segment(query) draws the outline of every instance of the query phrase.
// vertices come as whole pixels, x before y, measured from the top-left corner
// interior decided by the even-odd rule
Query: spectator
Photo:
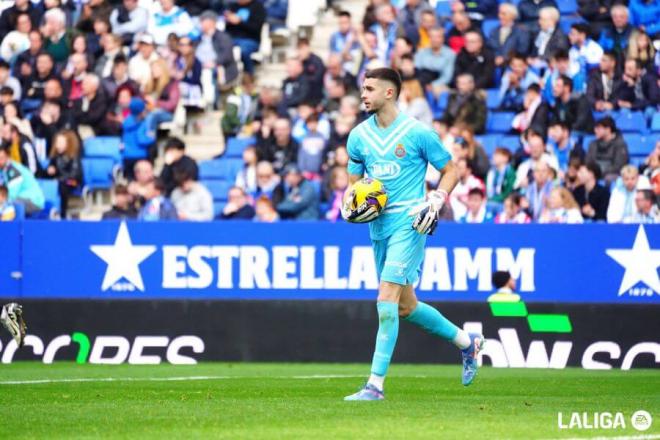
[[[131,195],[125,185],[120,184],[116,184],[113,189],[113,204],[111,209],[103,214],[102,219],[107,220],[122,219],[120,220],[130,219],[134,219],[137,217],[138,213],[133,204]]]
[[[559,12],[555,7],[544,7],[539,11],[538,27],[531,50],[532,61],[531,66],[542,66],[551,59],[556,52],[569,49],[569,42],[567,37],[558,25],[560,17]],[[532,2],[535,0],[528,0]]]
[[[516,282],[515,280],[508,271],[504,271],[498,270],[493,273],[492,278],[492,284],[497,289],[496,292],[490,295],[487,300],[490,303],[500,303],[507,302],[516,303],[522,300],[519,294],[514,293],[516,286]]]
[[[198,166],[194,159],[185,154],[186,145],[182,140],[176,137],[171,137],[166,140],[164,148],[164,165],[160,175],[160,178],[165,186],[165,194],[169,196],[176,186],[175,174],[177,170],[185,171],[187,175],[192,177],[193,180],[198,180],[199,176]]]
[[[548,132],[548,140],[553,154],[557,159],[559,167],[560,175],[566,172],[570,161],[574,157],[578,157],[581,161],[585,158],[585,153],[577,138],[571,136],[570,128],[566,122],[556,121],[550,124]]]
[[[555,103],[551,106],[552,118],[553,121],[559,121],[568,123],[574,132],[589,133],[593,132],[594,126],[593,116],[591,110],[588,100],[584,95],[573,96],[573,81],[565,75],[561,75],[555,81],[553,85],[553,95],[555,98]]]
[[[7,188],[9,202],[22,204],[25,208],[25,212],[29,214],[41,211],[44,207],[45,202],[42,190],[31,171],[15,159],[16,155],[11,151],[9,146],[3,145],[0,149],[0,180]]]
[[[570,62],[568,52],[562,50],[556,52],[551,59],[550,66],[546,70],[542,81],[543,85],[543,99],[550,105],[555,105],[556,99],[553,93],[554,82],[561,76],[565,75],[573,80],[573,94],[581,94],[586,88],[586,78],[580,73],[573,77],[570,76],[569,71]]]
[[[574,191],[579,184],[578,177],[578,173],[580,168],[584,163],[583,159],[579,157],[575,156],[569,159],[568,166],[564,173],[563,180],[563,185],[570,191]]]
[[[454,137],[454,143],[461,147],[459,155],[467,160],[475,176],[484,181],[490,168],[489,158],[483,147],[475,138],[473,130],[467,125],[456,124],[450,129]]]
[[[486,183],[487,196],[490,203],[497,204],[501,206],[504,201],[513,191],[516,178],[516,173],[511,165],[512,155],[508,149],[501,147],[495,149],[492,158],[493,164],[488,173]]]
[[[253,53],[258,51],[261,40],[261,30],[266,18],[266,12],[261,2],[254,0],[237,0],[237,3],[232,2],[224,13],[226,23],[226,32],[228,32],[236,45],[240,47],[241,51],[241,58],[245,71],[254,75],[254,64],[251,57]]]
[[[256,86],[254,78],[249,73],[244,73],[241,77],[241,86],[234,88],[233,93],[228,96],[225,103],[223,115],[221,121],[221,128],[225,139],[238,135],[241,131],[252,123],[256,115],[259,96],[259,92]]]
[[[50,161],[46,171],[47,177],[58,179],[58,190],[61,202],[60,209],[60,214],[62,218],[66,218],[69,197],[71,193],[80,188],[82,184],[82,166],[80,158],[80,142],[75,132],[67,129],[56,134],[53,139],[53,148],[50,154]]]
[[[352,20],[350,12],[346,11],[341,11],[338,15],[338,29],[330,36],[330,54],[338,56],[338,62],[342,67],[343,71],[350,73],[354,73],[358,66],[356,58],[359,54],[360,47],[357,34],[352,24]],[[330,67],[328,61],[328,70]]]
[[[258,147],[257,152],[260,161],[266,160],[272,163],[275,171],[279,173],[286,165],[296,163],[298,154],[299,145],[291,136],[291,126],[290,122],[287,118],[281,117],[276,120],[273,130],[273,137]]]
[[[539,31],[539,26],[543,14],[543,10],[555,9],[559,16],[555,0],[521,0],[518,4],[519,17],[522,24],[526,26],[530,31],[535,32]]]
[[[205,73],[203,73],[210,83],[212,94],[212,100],[207,102],[215,102],[216,85],[223,89],[234,82],[238,76],[238,67],[233,54],[233,41],[227,33],[217,29],[217,16],[215,12],[209,10],[204,12],[200,17],[201,33],[201,37],[195,50],[196,57],[200,60]]]
[[[36,64],[37,56],[43,51],[43,37],[40,32],[41,31],[35,29],[28,34],[29,42],[29,48],[17,55],[13,65],[13,76],[23,84],[36,68]]]
[[[529,209],[533,220],[539,220],[544,209],[549,204],[548,200],[552,191],[555,186],[553,177],[554,171],[545,160],[538,160],[533,167],[533,180],[526,189],[525,194],[529,204]],[[555,207],[550,208],[554,209]]]
[[[37,159],[36,152],[33,145],[25,135],[21,133],[16,125],[9,123],[2,124],[2,148],[6,149],[10,157],[14,162],[19,163],[27,168],[32,174],[37,175],[41,173],[41,165]]]
[[[133,166],[138,160],[147,158],[149,155],[149,150],[155,143],[156,139],[153,132],[152,133],[145,118],[146,109],[144,100],[140,98],[132,98],[129,105],[130,115],[124,120],[123,125],[122,141],[123,147],[122,155],[124,164],[124,169],[129,170],[133,168]]]
[[[447,107],[441,119],[449,125],[460,124],[469,125],[475,133],[483,133],[485,129],[487,110],[485,100],[482,93],[476,91],[474,79],[472,75],[467,73],[459,75],[456,79],[456,91],[452,91],[448,99]]]
[[[21,134],[27,137],[31,143],[34,137],[30,123],[23,115],[16,101],[11,101],[4,105],[3,113],[4,113],[2,118],[6,122],[15,125]]]
[[[20,16],[26,15],[30,21],[31,28],[35,29],[39,26],[42,16],[42,8],[36,4],[34,4],[29,0],[15,0],[12,5],[3,10],[0,16],[0,40],[4,40],[9,34],[20,26]],[[5,61],[9,61],[6,57]]]
[[[29,33],[32,29],[31,19],[28,13],[24,12],[17,15],[16,20],[16,28],[8,33],[2,40],[0,47],[0,55],[4,61],[11,62],[21,53],[29,49],[30,45]],[[2,20],[2,16],[0,16],[0,21]]]
[[[128,169],[124,169],[125,177],[130,180],[128,186],[128,190],[134,199],[136,206],[139,207],[144,206],[147,199],[147,195],[150,189],[149,186],[154,179],[155,175],[154,174],[153,164],[147,160],[143,159],[136,162],[132,170]]]
[[[387,4],[382,4],[376,8],[376,24],[372,25],[369,30],[375,34],[376,38],[376,58],[386,65],[391,58],[392,51],[398,30],[398,25],[395,19],[392,5]]]
[[[111,101],[111,106],[106,117],[108,124],[113,124],[116,128],[117,133],[121,133],[123,123],[130,115],[130,102],[134,97],[134,93],[128,84],[117,89],[115,99]]]
[[[204,109],[206,105],[203,97],[201,75],[202,77],[202,64],[196,56],[192,44],[192,38],[183,36],[179,38],[179,57],[176,59],[174,69],[174,76],[179,82],[179,86],[181,94],[180,99],[185,108]]]
[[[515,53],[510,55],[509,68],[503,74],[499,91],[499,110],[510,111],[516,112],[522,110],[525,92],[532,85],[536,85],[540,82],[540,78],[528,67],[525,56]]]
[[[459,158],[454,160],[459,180],[451,194],[450,201],[451,206],[454,216],[454,220],[457,221],[464,217],[468,210],[468,196],[471,190],[475,189],[479,189],[483,192],[485,191],[485,187],[483,181],[476,177],[473,173],[469,163],[465,158]]]
[[[648,34],[653,36],[660,31],[660,4],[654,0],[630,0],[629,5],[630,17],[630,21],[633,26],[645,30]]]
[[[636,223],[653,224],[660,223],[660,211],[656,203],[656,199],[655,195],[651,189],[643,189],[641,190],[637,190],[635,197],[636,212],[630,218],[624,218],[624,223]]]
[[[312,102],[316,104],[320,103],[323,98],[323,89],[324,83],[323,79],[325,74],[326,69],[323,62],[320,57],[312,52],[310,46],[310,42],[305,38],[299,38],[297,44],[298,57],[302,62],[304,75],[307,77],[309,83],[310,89],[308,97]]]
[[[304,67],[302,61],[297,57],[290,57],[286,63],[287,76],[282,85],[282,96],[283,94],[282,106],[286,109],[290,109],[299,105],[303,102],[308,101],[311,95],[311,85],[308,78],[304,73]]]
[[[285,220],[317,220],[319,217],[318,196],[312,184],[304,178],[299,168],[294,164],[289,164],[283,171],[284,180],[275,190],[273,197],[273,202],[280,217]]]
[[[264,0],[264,6],[266,13],[266,20],[269,26],[271,32],[286,28],[286,24],[288,12],[288,0]],[[328,3],[328,7],[330,7],[330,3]]]
[[[191,18],[186,10],[176,6],[174,0],[159,0],[160,8],[155,7],[148,20],[147,27],[147,32],[153,36],[156,45],[165,45],[169,34],[174,33],[180,37],[187,36],[194,30]]]
[[[524,133],[530,129],[545,136],[547,129],[550,110],[548,104],[542,101],[541,90],[538,84],[532,84],[527,89],[524,96],[522,105],[523,110],[515,116],[512,122],[512,128],[520,133]]]
[[[414,46],[417,47],[420,41],[420,30],[422,13],[429,10],[429,6],[424,2],[420,0],[406,0],[404,6],[398,11],[398,20],[399,34],[411,41]]]
[[[572,78],[580,73],[583,77],[587,77],[589,72],[598,66],[603,55],[603,50],[598,43],[589,37],[590,30],[588,24],[584,23],[574,23],[571,28],[569,35],[569,39],[571,43],[571,47],[569,50],[569,74]]]
[[[570,191],[565,188],[558,187],[552,190],[547,201],[547,206],[538,220],[541,223],[557,223],[568,224],[583,223],[583,219],[580,211],[579,206],[573,197]]]
[[[66,14],[59,8],[54,8],[44,12],[44,23],[41,28],[41,32],[45,38],[45,43],[44,48],[46,52],[52,56],[55,63],[64,65],[70,53],[73,34],[72,28],[67,29],[66,22]]]
[[[333,222],[335,222],[342,219],[341,214],[341,209],[344,194],[349,184],[349,178],[347,170],[345,167],[338,166],[332,168],[330,172],[330,193],[327,199],[329,208],[325,215],[326,220]]]
[[[140,85],[129,77],[128,72],[128,61],[123,55],[119,55],[114,58],[112,71],[110,76],[107,77],[102,80],[102,87],[107,97],[117,97],[117,92],[120,87],[127,87],[131,92],[132,96],[138,95],[140,92]]]
[[[609,190],[598,182],[601,178],[601,170],[597,163],[593,162],[588,162],[580,167],[578,173],[578,179],[579,185],[572,192],[578,205],[580,206],[582,215],[584,219],[597,221],[601,220],[605,221],[610,197]]]
[[[656,50],[648,34],[643,31],[638,31],[630,37],[627,56],[628,59],[632,58],[633,59],[639,60],[644,70],[648,72],[656,72],[655,60]]]
[[[257,154],[255,146],[249,146],[242,152],[243,164],[242,169],[238,171],[235,181],[235,186],[242,189],[249,194],[254,194],[257,190]]]
[[[0,222],[5,221],[12,221],[16,219],[16,210],[14,204],[8,200],[8,189],[4,184],[0,184]]]
[[[604,117],[596,123],[595,130],[596,139],[590,143],[586,157],[587,162],[593,161],[597,163],[602,171],[604,179],[609,183],[615,180],[618,176],[623,166],[627,164],[629,158],[628,149],[625,141],[617,129],[614,120],[610,117]]]
[[[234,186],[229,189],[228,196],[228,201],[219,217],[221,220],[252,220],[255,216],[255,209],[248,203],[248,199],[245,191],[242,187]]]
[[[214,214],[213,197],[207,188],[196,180],[187,170],[178,168],[174,170],[174,178],[177,183],[177,187],[172,192],[171,197],[171,201],[176,209],[179,220],[196,221],[209,221],[213,220]]]
[[[635,211],[634,203],[636,191],[650,188],[650,184],[648,180],[645,176],[640,176],[637,168],[632,165],[626,165],[621,170],[621,178],[613,187],[607,212],[607,219],[608,223],[619,223],[633,216]]]
[[[620,88],[621,79],[617,74],[617,60],[615,52],[605,52],[602,57],[599,64],[599,69],[592,71],[589,77],[586,94],[588,100],[590,104],[596,111],[603,112],[614,110],[617,104],[615,100],[615,96],[614,91]]]
[[[498,13],[499,25],[492,29],[486,41],[486,43],[495,56],[495,65],[498,67],[504,65],[510,54],[514,53],[526,56],[530,50],[530,36],[528,31],[523,27],[516,24],[518,16],[518,10],[514,4],[510,3],[500,3]]]
[[[448,32],[446,36],[448,46],[457,54],[463,49],[465,42],[465,36],[467,32],[480,32],[480,28],[473,23],[465,12],[457,11],[452,14],[452,21],[453,25]]]
[[[556,171],[559,169],[557,159],[546,151],[546,145],[542,135],[533,131],[528,131],[527,136],[527,146],[529,150],[529,158],[525,160],[518,166],[516,174],[516,182],[514,186],[517,189],[527,188],[530,182],[533,171],[539,162],[544,162],[550,168]]]
[[[107,34],[102,37],[101,42],[103,49],[103,54],[99,57],[94,66],[94,72],[102,78],[107,77],[111,75],[115,64],[115,59],[120,56],[123,58],[124,56],[122,52],[122,41],[120,36],[116,34]]]
[[[622,70],[626,52],[628,47],[628,43],[634,31],[634,27],[629,23],[629,12],[627,7],[622,4],[616,4],[610,8],[611,24],[603,27],[598,42],[605,52],[609,51],[613,52],[616,57],[617,67],[617,74]]]
[[[256,215],[254,218],[255,222],[271,223],[279,221],[279,215],[275,209],[271,200],[267,196],[263,195],[257,199],[255,205],[255,211]]]
[[[270,162],[264,160],[257,163],[256,174],[257,188],[253,195],[254,200],[263,197],[269,199],[272,197],[275,190],[281,182],[280,176],[275,173],[273,166]]]
[[[307,132],[301,140],[297,160],[298,167],[305,179],[321,181],[321,168],[326,147],[326,138],[318,131],[319,117],[315,112],[306,119]]]
[[[625,63],[623,76],[618,88],[614,92],[615,99],[619,108],[644,111],[652,113],[657,105],[660,101],[660,91],[654,74],[650,72],[644,73],[640,60],[628,59]]]
[[[511,193],[504,201],[504,209],[494,217],[494,222],[500,224],[523,224],[530,223],[531,219],[521,207],[521,196],[517,193]]]
[[[13,92],[12,100],[20,101],[21,97],[21,85],[15,77],[11,76],[9,64],[4,60],[0,59],[0,87],[9,87]]]
[[[307,122],[308,118],[314,115],[316,116],[316,127],[315,129],[326,142],[329,139],[331,130],[331,122],[322,110],[323,106],[317,106],[310,102],[302,102],[297,109],[297,116],[293,124],[292,131],[292,136],[299,144],[305,136],[310,132]]]
[[[128,65],[129,77],[140,85],[142,90],[146,85],[152,76],[151,67],[152,63],[158,59],[159,57],[155,50],[153,37],[148,34],[143,34],[137,38],[138,51],[130,60]]]
[[[69,61],[65,69],[61,75],[64,80],[65,97],[69,101],[74,101],[83,97],[82,81],[88,72],[89,67],[86,56],[78,53],[74,53],[70,57]]]
[[[82,80],[82,97],[72,102],[72,114],[73,120],[78,126],[79,133],[82,131],[92,131],[97,135],[119,135],[118,130],[112,125],[106,123],[106,114],[109,108],[110,103],[100,87],[100,79],[95,74],[87,73]],[[81,126],[85,126],[89,128],[82,129]],[[86,138],[83,133],[80,138]]]
[[[456,55],[449,47],[444,44],[444,30],[441,28],[434,28],[429,31],[429,47],[419,50],[414,56],[415,74],[425,89],[433,91],[434,95],[437,96],[446,91],[453,77]]]
[[[37,160],[44,161],[49,157],[51,150],[51,143],[53,138],[56,133],[64,128],[66,124],[66,118],[62,113],[61,105],[58,101],[52,100],[46,100],[38,111],[32,118],[30,122],[34,136],[34,144]]]
[[[145,197],[146,202],[139,212],[138,220],[145,221],[174,220],[178,219],[176,208],[168,198],[164,194],[164,184],[159,178],[153,178],[146,185]]]
[[[158,59],[151,63],[151,77],[144,87],[144,96],[149,113],[146,117],[147,125],[149,129],[154,137],[161,123],[172,121],[181,96],[180,92],[179,81],[172,77],[164,59]]]
[[[418,80],[412,79],[414,80],[407,80],[403,82],[399,99],[399,109],[404,113],[418,120],[429,127],[431,127],[433,119],[433,114],[429,105],[424,95],[421,85]]]
[[[465,45],[457,55],[455,64],[454,73],[455,78],[466,73],[473,75],[476,89],[484,89],[493,87],[495,70],[494,58],[490,50],[484,46],[481,34],[475,31],[470,31],[465,34]]]
[[[27,113],[34,111],[40,106],[44,99],[44,88],[47,81],[51,79],[57,79],[55,75],[53,57],[47,53],[42,53],[37,56],[35,68],[30,75],[25,78],[25,82],[21,85],[24,92],[23,99],[21,105],[22,110]]]
[[[493,215],[486,208],[486,203],[484,191],[479,188],[473,188],[468,192],[467,208],[467,212],[459,218],[458,222],[463,223],[489,223],[493,221]]]
[[[419,39],[417,43],[417,50],[424,49],[430,47],[430,36],[429,34],[431,30],[438,27],[438,24],[436,16],[435,11],[428,9],[424,9],[421,14],[420,19],[420,24],[418,29]]]
[[[83,33],[90,33],[96,30],[96,22],[101,21],[106,22],[109,29],[109,24],[108,22],[112,7],[106,0],[91,0],[82,5],[78,21],[76,26],[77,30]]]
[[[597,36],[600,34],[601,29],[611,22],[609,12],[612,7],[612,3],[619,0],[578,0],[578,15],[588,22],[590,25],[590,31],[592,35]]]
[[[149,18],[149,12],[144,8],[139,6],[138,0],[122,0],[121,4],[114,9],[110,15],[109,19],[114,33],[120,35],[124,44],[129,45],[132,43],[135,36],[143,33],[146,31]]]
[[[462,0],[459,2],[455,2],[454,6],[459,6],[459,10],[465,11],[471,19],[481,25],[484,19],[493,17],[496,15],[498,2],[497,0],[483,0],[476,2],[469,0]]]
[[[85,52],[92,57],[90,65],[93,65],[95,60],[99,58],[103,53],[105,41],[110,34],[110,25],[106,18],[98,17],[93,20],[93,32],[88,32],[85,41]],[[73,48],[75,52],[75,47],[73,47]],[[121,45],[121,40],[119,44]]]

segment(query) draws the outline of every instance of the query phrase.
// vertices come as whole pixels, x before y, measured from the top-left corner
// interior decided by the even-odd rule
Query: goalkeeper
[[[463,365],[462,381],[465,386],[471,384],[477,372],[477,356],[485,341],[481,335],[467,333],[452,323],[433,307],[417,300],[413,287],[417,281],[419,269],[423,259],[426,236],[432,234],[437,225],[440,211],[457,182],[458,177],[450,157],[436,133],[413,118],[407,116],[397,110],[397,101],[401,86],[401,79],[396,71],[388,68],[369,70],[362,85],[361,99],[371,116],[352,130],[348,139],[347,148],[350,160],[348,167],[351,185],[366,175],[383,181],[388,193],[388,203],[379,217],[377,208],[368,204],[357,206],[350,188],[345,194],[342,215],[347,221],[364,222],[374,220],[369,226],[380,283],[377,304],[379,323],[371,369],[371,374],[365,387],[353,395],[347,396],[344,400],[384,400],[383,385],[396,343],[399,325],[399,317],[420,327],[430,333],[453,343],[462,351]],[[429,162],[443,174],[438,189],[425,194],[425,175]]]
[[[5,328],[9,331],[19,347],[23,346],[27,328],[23,319],[22,312],[22,306],[16,303],[10,303],[3,306],[0,312],[0,321]]]

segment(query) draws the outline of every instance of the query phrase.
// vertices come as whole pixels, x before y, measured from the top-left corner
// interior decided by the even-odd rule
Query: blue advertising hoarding
[[[367,229],[364,225],[305,223],[260,224],[248,222],[180,223],[98,222],[24,222],[15,224],[0,224],[0,232],[10,246],[3,246],[0,296],[24,298],[162,299],[171,298],[204,299],[329,299],[345,300],[375,299],[378,282]],[[509,269],[517,280],[519,293],[526,302],[660,303],[660,227],[652,225],[474,225],[442,224],[428,242],[417,291],[419,298],[436,301],[484,301],[492,291],[491,273],[499,269]],[[21,283],[8,281],[18,261]]]

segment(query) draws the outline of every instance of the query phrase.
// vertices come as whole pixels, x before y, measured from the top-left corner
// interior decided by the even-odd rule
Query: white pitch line
[[[19,380],[0,381],[0,385],[27,385],[38,384],[61,383],[94,382],[135,382],[144,381],[148,382],[171,381],[195,381],[218,380],[247,379],[288,379],[301,380],[324,379],[351,378],[363,378],[365,375],[299,375],[297,376],[188,376],[166,377],[111,377],[89,378],[73,378],[51,379]]]

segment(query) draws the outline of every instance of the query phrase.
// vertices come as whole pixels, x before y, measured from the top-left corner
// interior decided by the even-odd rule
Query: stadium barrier
[[[27,221],[0,224],[3,247],[0,256],[0,296],[15,299],[36,298],[125,299],[374,300],[377,286],[377,275],[366,225],[283,222],[275,225],[246,222],[182,223],[58,222]],[[660,264],[660,227],[653,225],[473,225],[443,224],[429,240],[417,290],[420,298],[431,301],[485,302],[492,290],[491,275],[494,270],[508,269],[517,280],[519,292],[526,303],[545,302],[631,304],[660,304],[660,283],[657,269]]]
[[[7,364],[17,360],[39,360],[45,363],[63,360],[99,364],[189,364],[201,361],[370,362],[378,316],[373,301],[206,301],[172,300],[166,301],[24,300],[29,329],[25,347],[21,349],[3,333],[0,337],[0,361]],[[482,331],[487,339],[483,359],[485,364],[503,368],[562,368],[572,366],[594,369],[658,368],[660,364],[660,323],[657,306],[626,304],[527,304],[525,310],[482,303],[432,303],[455,322],[472,331]],[[402,321],[394,359],[394,363],[459,363],[460,356],[456,348]],[[460,367],[456,365],[456,379],[460,377]]]

